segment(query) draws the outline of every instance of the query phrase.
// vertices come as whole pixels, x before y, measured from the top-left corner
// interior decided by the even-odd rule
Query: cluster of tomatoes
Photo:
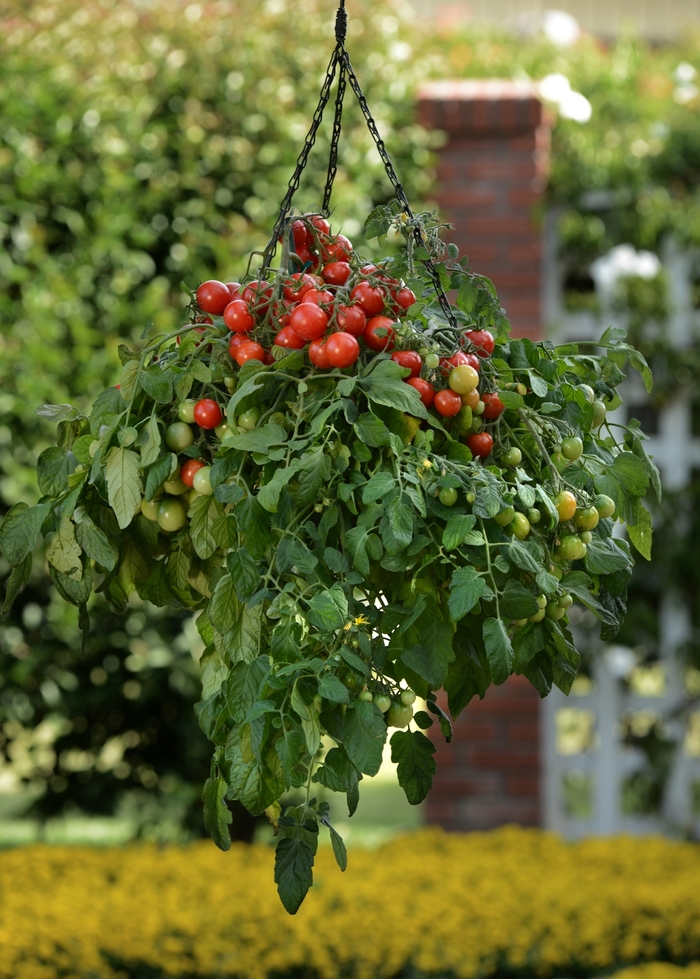
[[[239,367],[251,359],[271,364],[277,351],[304,348],[313,367],[321,370],[351,367],[360,358],[363,348],[372,353],[390,353],[393,360],[411,372],[404,380],[417,391],[423,404],[445,418],[455,418],[455,428],[464,432],[473,455],[484,458],[492,452],[493,440],[488,433],[480,431],[482,419],[495,419],[505,408],[496,393],[478,394],[481,361],[492,354],[495,340],[487,330],[466,330],[462,339],[463,349],[445,358],[421,345],[419,333],[400,329],[416,298],[414,292],[375,264],[353,265],[353,244],[342,234],[331,235],[328,220],[318,215],[293,221],[290,229],[295,248],[291,259],[303,264],[304,269],[284,277],[281,289],[262,279],[243,284],[208,280],[199,286],[196,297],[200,313],[221,317],[231,333],[228,352]]]

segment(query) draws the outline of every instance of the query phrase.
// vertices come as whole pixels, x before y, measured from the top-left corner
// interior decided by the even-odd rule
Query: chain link
[[[331,141],[328,170],[322,206],[322,211],[327,217],[330,212],[330,202],[334,181],[337,173],[338,151],[341,129],[343,104],[346,88],[346,78],[345,65],[341,55],[339,62],[338,84],[335,105],[335,112],[332,137]]]

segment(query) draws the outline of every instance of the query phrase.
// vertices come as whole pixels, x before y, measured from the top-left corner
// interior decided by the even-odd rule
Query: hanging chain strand
[[[280,207],[278,217],[271,236],[263,254],[263,259],[260,275],[264,278],[274,255],[279,238],[283,232],[293,197],[299,187],[301,176],[306,166],[310,152],[315,143],[317,133],[322,121],[324,111],[330,97],[330,92],[342,51],[342,46],[337,44],[330,60],[316,110],[302,150],[298,158],[294,172],[289,182],[287,191]]]
[[[366,99],[351,65],[347,52],[343,49],[341,57],[341,66],[345,67],[350,85],[357,99],[371,135],[374,141],[388,177],[394,189],[397,198],[410,221],[414,216],[403,187],[399,180],[370,110]],[[432,259],[428,257],[422,261],[430,276],[440,305],[451,327],[458,331],[458,324]],[[420,229],[414,225],[413,232],[416,243],[420,248],[425,248],[425,243]]]
[[[335,105],[335,112],[329,158],[329,163],[321,211],[327,216],[330,214],[330,202],[334,181],[337,173],[338,149],[341,131],[343,103],[346,89],[346,79],[345,66],[341,55],[339,62],[338,84]]]

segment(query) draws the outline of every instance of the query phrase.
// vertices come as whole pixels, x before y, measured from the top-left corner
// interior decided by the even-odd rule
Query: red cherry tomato
[[[223,414],[220,407],[216,401],[207,398],[198,401],[194,408],[194,420],[201,428],[208,429],[214,429],[220,424],[223,418]]]
[[[315,227],[319,234],[326,235],[330,234],[330,225],[327,219],[319,215],[314,215],[311,219],[311,224]]]
[[[273,288],[271,284],[263,280],[254,280],[246,285],[241,294],[241,298],[248,304],[252,313],[263,315],[267,310],[273,294]]]
[[[459,413],[462,407],[461,396],[449,388],[436,392],[434,400],[434,405],[438,412],[444,416],[451,417]]]
[[[395,300],[400,307],[404,310],[406,310],[416,302],[416,297],[412,290],[406,287],[403,287],[396,293]]]
[[[308,267],[315,269],[318,265],[318,255],[310,250],[306,245],[297,249],[296,253],[304,268]]]
[[[311,303],[318,306],[330,304],[334,299],[334,295],[330,292],[326,290],[319,290],[312,288],[307,291],[302,299],[302,303]]]
[[[419,376],[423,363],[422,359],[416,351],[408,350],[396,351],[391,355],[391,359],[403,367],[411,370],[410,378]]]
[[[229,303],[224,310],[223,316],[226,326],[234,332],[241,333],[248,332],[254,328],[255,322],[246,302],[241,299],[237,299]]]
[[[357,339],[349,333],[339,332],[331,334],[326,342],[325,351],[330,364],[335,367],[342,368],[348,367],[356,362],[360,354],[360,348]]]
[[[449,374],[454,367],[467,364],[468,362],[468,355],[461,351],[457,351],[454,355],[448,358],[440,358],[440,367],[444,370],[442,371]]]
[[[261,344],[247,339],[246,341],[238,345],[235,351],[234,358],[240,367],[249,360],[254,359],[264,362],[265,356],[265,351]]]
[[[480,371],[481,363],[480,358],[475,354],[464,353],[465,360],[464,363],[474,368],[475,370]]]
[[[238,346],[239,346],[243,343],[248,342],[250,338],[244,333],[233,333],[229,340],[229,352],[232,357],[234,357],[234,353]]]
[[[388,317],[382,316],[375,316],[368,320],[363,336],[365,344],[372,350],[376,352],[392,350],[394,346],[393,338],[395,333],[395,322]]]
[[[193,487],[194,477],[197,471],[205,466],[205,463],[200,460],[194,459],[188,459],[182,466],[179,474],[180,478],[185,485],[191,488]]]
[[[486,432],[481,432],[470,435],[467,439],[467,444],[474,456],[485,458],[491,453],[493,446],[493,440],[490,434]]]
[[[378,268],[375,264],[368,264],[361,267],[360,271],[363,276],[368,276],[376,272]]]
[[[330,242],[324,245],[323,252],[323,257],[326,262],[348,262],[353,252],[353,246],[349,239],[343,235],[339,234],[332,238]]]
[[[277,346],[292,349],[303,349],[306,345],[306,341],[297,335],[291,327],[287,325],[280,330],[275,338],[274,343]]]
[[[350,300],[359,302],[366,314],[370,316],[374,316],[382,312],[386,299],[385,291],[381,288],[371,286],[369,282],[361,281],[350,291]]]
[[[329,369],[331,365],[326,352],[326,341],[321,338],[317,338],[309,343],[309,357],[313,365],[321,369]]]
[[[505,406],[498,396],[498,394],[492,393],[487,393],[482,395],[481,400],[485,403],[485,408],[482,416],[487,419],[494,419],[498,418],[505,408]]]
[[[366,327],[367,321],[366,315],[363,309],[359,304],[349,306],[347,305],[341,305],[337,307],[336,318],[337,325],[341,331],[350,333],[354,336],[358,337],[362,335]]]
[[[322,336],[326,331],[328,324],[328,315],[319,307],[311,303],[303,302],[293,310],[290,316],[290,326],[298,336],[309,341]]]
[[[410,377],[406,379],[406,383],[415,388],[419,395],[421,401],[426,408],[430,408],[434,402],[435,396],[435,390],[431,384],[425,380],[419,377]]]
[[[309,241],[309,233],[306,224],[301,220],[296,220],[292,222],[292,232],[295,250],[308,245]]]
[[[274,358],[269,350],[264,351],[263,363],[268,366],[269,366],[275,363],[275,359]]]
[[[322,276],[327,283],[340,286],[344,284],[350,276],[352,271],[350,266],[347,262],[339,261],[326,264],[322,271]]]
[[[239,283],[235,282],[230,282],[226,284],[230,294],[231,301],[238,299],[240,299],[240,291],[242,287]]]
[[[198,287],[196,296],[199,307],[206,312],[216,315],[221,315],[227,305],[230,301],[230,294],[226,284],[218,280],[207,280]]]
[[[495,342],[491,332],[484,330],[477,331],[466,331],[464,337],[476,347],[476,352],[480,357],[484,358],[492,354],[495,346]]]
[[[306,272],[294,273],[284,285],[283,290],[284,298],[288,301],[300,301],[308,290],[314,287],[314,278],[307,273]]]

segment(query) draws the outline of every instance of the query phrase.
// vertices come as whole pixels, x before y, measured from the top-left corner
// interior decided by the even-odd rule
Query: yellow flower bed
[[[700,979],[700,962],[690,964],[684,967],[665,962],[654,962],[626,968],[615,973],[612,979]]]
[[[404,968],[467,979],[511,972],[534,976],[609,972],[627,964],[665,959],[683,962],[700,958],[700,847],[653,838],[590,839],[570,846],[551,834],[509,827],[492,833],[457,836],[430,829],[402,837],[374,851],[352,850],[346,875],[339,873],[328,848],[319,852],[315,885],[298,914],[289,918],[281,908],[272,881],[273,852],[265,847],[235,846],[225,855],[207,841],[184,847],[135,846],[105,849],[33,846],[0,852],[0,979],[125,979],[149,967],[159,976],[237,977],[259,979],[296,969],[308,977],[367,979],[395,976]],[[623,979],[700,979],[697,968],[671,975],[662,964],[630,970]]]

